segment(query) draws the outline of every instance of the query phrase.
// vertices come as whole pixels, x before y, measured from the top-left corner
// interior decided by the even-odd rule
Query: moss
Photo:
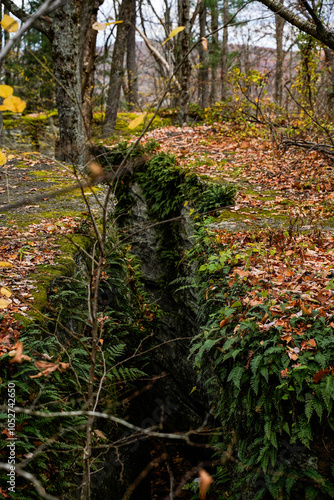
[[[45,320],[43,312],[47,311],[48,301],[48,293],[51,286],[55,279],[61,277],[70,277],[74,275],[75,269],[75,258],[80,252],[79,247],[87,251],[91,248],[91,241],[89,237],[82,235],[72,234],[68,237],[74,242],[72,243],[63,236],[57,238],[55,243],[59,245],[62,254],[56,258],[54,265],[41,265],[37,266],[36,270],[29,275],[28,279],[34,283],[37,288],[31,292],[34,299],[32,303],[33,309],[29,311],[28,316],[24,316],[19,313],[15,314],[15,319],[21,322],[23,328],[27,328],[31,324],[35,322],[42,322]]]
[[[28,165],[22,161],[18,161],[20,162],[15,163],[15,168],[19,168],[26,169],[30,168],[29,165]]]

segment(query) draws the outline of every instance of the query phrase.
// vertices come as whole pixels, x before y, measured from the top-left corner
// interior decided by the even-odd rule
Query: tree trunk
[[[132,0],[123,0],[120,9],[118,18],[124,22],[117,25],[117,33],[114,45],[110,73],[110,77],[106,107],[106,112],[103,130],[105,135],[111,135],[114,131],[116,122],[122,84],[124,57],[127,43],[127,39],[130,26],[130,18],[131,14]]]
[[[89,28],[88,26],[83,52],[83,72],[81,88],[82,102],[82,107],[85,135],[86,141],[89,142],[91,138],[91,134],[93,115],[93,97],[95,82],[95,64],[97,55],[96,50],[97,31],[92,28],[93,23],[96,22],[98,9],[101,3],[101,0],[95,0],[94,5],[94,9],[90,17]]]
[[[216,31],[212,36],[210,47],[211,71],[211,82],[210,101],[210,105],[214,105],[218,99],[218,80],[217,75],[219,56],[218,31]],[[218,3],[219,2],[215,1],[211,8],[211,31],[214,31],[218,29]]]
[[[223,38],[222,43],[221,66],[221,99],[222,101],[227,99],[227,87],[228,65],[228,29],[227,25],[229,20],[229,0],[224,0],[223,7]]]
[[[132,0],[131,10],[130,25],[128,34],[127,45],[127,74],[128,82],[127,105],[129,110],[131,111],[135,109],[137,105],[138,101],[138,76],[136,60],[136,0]]]
[[[85,164],[85,147],[84,126],[82,114],[81,89],[81,66],[79,44],[79,28],[77,16],[77,4],[76,0],[67,0],[63,5],[54,11],[52,24],[53,32],[52,54],[54,63],[54,73],[57,84],[56,89],[56,98],[58,110],[59,128],[59,143],[56,148],[56,158],[61,161],[81,165]]]
[[[199,103],[202,108],[206,108],[208,105],[208,79],[209,81],[208,72],[208,67],[207,54],[201,42],[199,46],[199,64],[200,64],[198,76],[198,91]],[[206,18],[207,8],[204,0],[201,4],[199,14],[200,36],[202,38],[204,38],[206,34]]]
[[[189,108],[189,101],[190,97],[189,92],[189,83],[191,72],[191,66],[188,53],[190,46],[190,0],[178,0],[179,26],[185,26],[185,28],[179,35],[181,38],[181,59],[182,63],[180,71],[180,77],[179,79],[181,88],[180,105],[180,109],[178,119],[180,125],[187,123]]]
[[[283,89],[283,62],[284,58],[283,43],[283,33],[285,22],[278,14],[275,14],[276,43],[276,58],[275,81],[275,99],[276,103],[280,106],[282,105]]]
[[[324,48],[327,74],[327,100],[328,114],[333,121],[334,107],[334,51],[326,47]]]

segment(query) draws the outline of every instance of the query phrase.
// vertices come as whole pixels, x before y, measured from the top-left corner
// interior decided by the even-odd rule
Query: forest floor
[[[149,132],[145,140],[153,138],[160,144],[161,150],[172,152],[177,158],[178,164],[216,182],[235,184],[238,190],[235,206],[221,211],[211,226],[223,244],[237,248],[251,255],[249,259],[242,259],[235,271],[252,285],[259,281],[259,276],[267,280],[277,298],[277,308],[281,298],[290,293],[298,294],[305,310],[311,311],[313,307],[321,308],[328,316],[334,308],[333,291],[334,279],[334,163],[317,153],[292,150],[281,151],[268,139],[265,128],[228,123],[182,128],[171,126]],[[75,177],[69,169],[37,153],[9,154],[7,164],[1,168],[0,204],[4,206],[27,197],[27,203],[20,208],[0,214],[1,251],[0,258],[0,308],[4,316],[0,333],[0,355],[12,349],[18,335],[18,324],[12,320],[16,313],[26,314],[33,303],[35,284],[31,278],[37,266],[45,265],[54,266],[61,251],[58,239],[60,234],[69,236],[79,232],[81,223],[88,215],[80,191],[48,200],[48,193],[54,189],[66,187],[75,181]],[[46,197],[36,203],[33,198],[42,188]],[[250,289],[250,294],[245,300],[257,302]],[[90,191],[86,190],[90,200],[95,199]],[[256,233],[256,246],[253,239]]]
[[[73,190],[68,194],[61,194],[56,197],[49,197],[54,190],[60,190],[76,184],[76,177],[70,169],[37,153],[7,153],[7,163],[0,168],[0,205],[4,208],[21,201],[22,206],[0,213],[0,320],[0,356],[16,349],[19,337],[20,323],[29,324],[29,316],[33,316],[46,306],[48,287],[55,276],[62,274],[69,275],[73,266],[73,255],[76,250],[75,243],[82,243],[81,227],[88,214],[80,189]],[[84,190],[88,199],[94,194],[90,187]],[[95,199],[91,204],[93,211],[97,210],[97,204]],[[94,188],[95,195],[99,196],[99,188]]]
[[[235,206],[224,210],[210,223],[210,229],[214,232],[215,238],[223,247],[232,249],[239,259],[231,272],[230,283],[236,279],[236,275],[247,284],[248,292],[241,300],[245,308],[261,305],[270,294],[271,300],[271,312],[277,317],[273,323],[264,317],[259,327],[263,329],[270,329],[273,325],[282,326],[282,340],[287,344],[287,353],[292,360],[297,361],[299,354],[294,348],[290,320],[293,315],[319,316],[330,318],[334,312],[334,219],[333,215],[334,201],[334,163],[315,152],[306,153],[299,150],[280,151],[273,142],[268,139],[264,127],[235,125],[230,124],[181,128],[170,127],[150,132],[147,138],[154,138],[160,143],[163,150],[172,152],[176,155],[179,164],[217,182],[235,184],[238,190]],[[315,349],[314,339],[305,339],[301,349]],[[304,325],[294,332],[301,336],[306,332],[308,325]]]

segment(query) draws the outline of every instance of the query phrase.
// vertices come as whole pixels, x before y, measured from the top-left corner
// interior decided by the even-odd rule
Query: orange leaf
[[[313,376],[313,380],[315,383],[319,383],[321,379],[333,371],[328,368],[323,369],[325,370],[322,369]]]
[[[312,308],[307,308],[307,306],[303,303],[301,302],[300,306],[304,314],[311,316],[312,316]]]
[[[202,37],[201,40],[202,46],[205,52],[206,51],[207,51],[208,46],[208,42],[206,38],[204,37]]]
[[[199,473],[200,477],[200,486],[199,490],[200,500],[204,500],[206,496],[206,494],[210,486],[213,482],[213,479],[209,473],[208,473],[203,469],[201,469]]]
[[[16,350],[14,352],[14,357],[10,361],[11,365],[13,363],[17,363],[21,364],[22,363],[23,345],[20,341],[17,344]]]
[[[220,328],[221,328],[227,324],[229,320],[229,318],[227,318],[223,319],[220,323]]]

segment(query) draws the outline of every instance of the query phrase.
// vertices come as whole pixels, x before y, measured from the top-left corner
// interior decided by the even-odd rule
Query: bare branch
[[[46,0],[36,11],[36,12],[29,16],[21,9],[16,6],[12,1],[8,0],[4,0],[4,4],[8,9],[11,12],[17,17],[24,22],[21,27],[17,32],[6,44],[0,53],[0,61],[2,61],[8,54],[15,42],[20,39],[27,30],[32,27],[43,33],[50,38],[51,36],[50,29],[46,29],[46,24],[45,26],[38,21],[39,18],[45,14],[55,9],[61,5],[64,0]]]
[[[330,48],[334,50],[334,32],[326,28],[321,24],[314,24],[307,20],[303,18],[299,15],[283,5],[280,0],[258,0],[263,4],[268,7],[271,11],[277,14],[288,22],[302,31],[310,35],[323,43]]]

